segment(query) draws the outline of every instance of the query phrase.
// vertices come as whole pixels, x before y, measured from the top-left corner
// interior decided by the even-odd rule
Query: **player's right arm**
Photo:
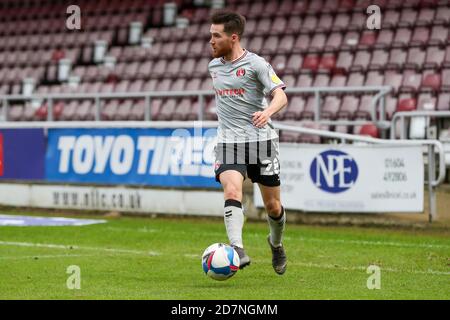
[[[272,91],[272,99],[270,105],[264,111],[260,111],[253,113],[252,123],[257,127],[261,128],[265,126],[272,116],[278,112],[282,109],[287,105],[288,101],[287,97],[284,91],[280,88],[276,88],[276,89]]]

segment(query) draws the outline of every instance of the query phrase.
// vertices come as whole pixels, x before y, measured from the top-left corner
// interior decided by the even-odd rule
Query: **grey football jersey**
[[[226,143],[233,142],[246,142],[270,140],[270,139],[279,138],[270,120],[263,128],[258,128],[252,124],[252,116],[254,112],[263,111],[268,105],[265,95],[270,95],[276,88],[285,88],[285,84],[278,78],[271,65],[263,58],[251,52],[245,50],[241,57],[233,61],[226,61],[222,58],[213,59],[208,66],[209,71],[212,78],[215,92],[216,106],[219,124],[218,131],[218,142]]]

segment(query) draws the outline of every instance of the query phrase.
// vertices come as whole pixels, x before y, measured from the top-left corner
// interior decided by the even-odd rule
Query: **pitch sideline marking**
[[[40,243],[20,242],[14,242],[0,241],[0,245],[11,246],[34,247],[52,248],[57,249],[69,249],[89,250],[109,252],[116,253],[128,253],[142,255],[158,256],[160,253],[153,251],[143,251],[123,249],[112,248],[92,247],[82,247],[73,245],[45,244]]]
[[[77,254],[73,255],[69,254],[67,255],[42,255],[22,256],[8,256],[0,257],[0,260],[17,260],[36,259],[43,259],[62,258],[85,257],[96,256],[95,254]]]

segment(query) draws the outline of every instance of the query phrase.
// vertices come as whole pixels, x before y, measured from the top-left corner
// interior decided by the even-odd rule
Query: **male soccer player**
[[[285,85],[277,76],[269,63],[263,58],[241,47],[240,41],[245,28],[245,18],[237,13],[226,11],[220,11],[212,14],[210,32],[211,36],[210,43],[214,59],[207,65],[214,85],[219,124],[215,168],[216,180],[221,183],[224,191],[224,220],[229,241],[239,254],[241,269],[250,264],[250,257],[245,253],[242,238],[244,219],[242,203],[243,182],[247,175],[253,183],[258,183],[266,210],[270,233],[267,240],[272,251],[272,264],[276,273],[283,274],[286,269],[287,261],[282,239],[286,218],[284,209],[280,202],[279,153],[278,136],[271,122],[270,117],[287,105],[287,98],[284,91]],[[273,96],[269,106],[265,95]]]

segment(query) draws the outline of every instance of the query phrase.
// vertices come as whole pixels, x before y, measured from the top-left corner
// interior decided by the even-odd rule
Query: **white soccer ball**
[[[239,268],[240,260],[238,254],[233,247],[229,245],[221,243],[215,243],[206,248],[202,256],[202,267],[205,273],[210,277],[215,280],[223,281],[233,276],[237,272]]]

